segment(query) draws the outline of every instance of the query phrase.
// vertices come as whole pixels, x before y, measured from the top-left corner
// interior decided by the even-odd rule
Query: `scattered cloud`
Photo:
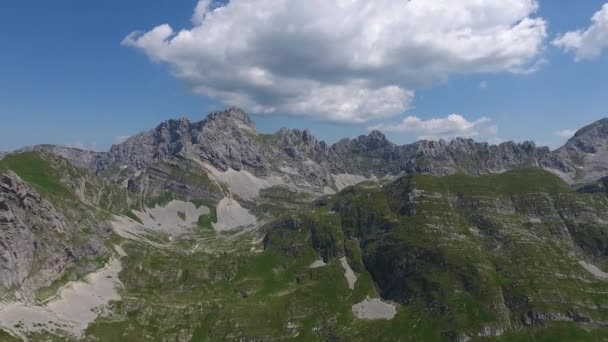
[[[556,136],[564,138],[569,138],[573,137],[577,130],[575,129],[566,129],[555,132],[555,134]]]
[[[586,60],[591,60],[599,57],[604,49],[608,47],[608,3],[605,3],[599,11],[594,14],[591,20],[591,24],[586,30],[577,30],[568,32],[560,36],[553,41],[553,45],[561,48],[566,51],[573,52],[577,61]]]
[[[461,115],[457,114],[452,114],[444,118],[436,118],[424,120],[414,116],[408,116],[399,123],[395,125],[382,124],[373,126],[369,128],[371,130],[376,129],[387,132],[409,133],[415,136],[419,139],[432,140],[446,139],[447,140],[458,137],[469,138],[474,138],[488,141],[493,143],[499,141],[497,126],[492,124],[489,118],[483,117],[471,122]]]
[[[479,88],[481,89],[485,89],[484,90],[488,88],[488,84],[487,81],[483,80],[485,81],[481,81],[479,84]]]
[[[141,50],[154,62],[167,64],[175,76],[188,84],[193,91],[229,104],[241,106],[258,114],[289,114],[339,122],[354,123],[389,117],[407,111],[418,87],[446,80],[450,75],[499,72],[526,73],[538,68],[547,33],[545,20],[535,16],[538,6],[537,0],[409,0],[360,0],[338,1],[314,0],[232,0],[228,2],[202,0],[197,3],[192,19],[193,28],[177,31],[165,23],[146,32],[133,32],[123,40],[123,44]]]

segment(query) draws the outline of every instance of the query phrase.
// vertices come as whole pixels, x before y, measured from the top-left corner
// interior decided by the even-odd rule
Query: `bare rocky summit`
[[[538,147],[531,140],[518,143],[510,141],[495,145],[477,142],[471,139],[457,138],[449,142],[423,140],[404,145],[397,145],[389,141],[380,131],[374,130],[369,134],[350,139],[343,139],[332,145],[318,140],[311,131],[284,128],[273,134],[259,133],[249,115],[240,109],[233,107],[224,111],[214,112],[202,121],[192,122],[185,118],[164,121],[153,129],[136,135],[117,145],[112,146],[108,152],[93,152],[70,148],[47,145],[37,146],[32,149],[42,149],[66,158],[78,167],[85,167],[99,174],[111,175],[121,182],[130,175],[126,172],[118,178],[112,168],[129,167],[133,174],[162,161],[190,159],[206,163],[223,172],[230,169],[247,171],[259,177],[284,176],[296,183],[307,182],[317,188],[336,188],[332,175],[346,174],[383,177],[389,175],[395,176],[404,173],[426,173],[436,175],[447,175],[460,172],[473,175],[496,173],[527,167],[544,168],[557,174],[570,184],[595,181],[608,171],[608,119],[601,120],[581,129],[562,147],[552,152],[548,147]]]
[[[158,161],[176,157],[197,159],[207,163],[222,171],[230,169],[248,171],[258,176],[280,175],[297,176],[317,186],[334,186],[331,175],[344,174],[380,177],[405,173],[427,173],[435,175],[447,175],[459,172],[475,175],[502,172],[523,167],[541,167],[554,172],[570,183],[593,181],[608,170],[608,131],[608,119],[601,120],[580,130],[566,145],[552,152],[548,147],[538,147],[531,141],[517,143],[510,141],[495,145],[477,142],[471,139],[457,138],[451,141],[419,141],[411,144],[397,145],[389,141],[382,132],[376,131],[351,139],[344,139],[332,145],[318,140],[309,130],[283,129],[274,134],[263,134],[257,131],[250,117],[239,108],[230,108],[225,111],[211,113],[204,121],[192,122],[186,119],[170,120],[162,123],[154,129],[137,135],[118,145],[113,146],[109,152],[93,157],[87,154],[77,159],[77,164],[95,166],[97,173],[116,164],[127,165],[136,170],[141,170]]]
[[[561,176],[567,181],[571,183],[587,183],[592,182],[606,175],[608,168],[608,119],[602,119],[578,130],[573,137],[566,142],[566,144],[555,151],[544,161],[543,166],[559,170]]]

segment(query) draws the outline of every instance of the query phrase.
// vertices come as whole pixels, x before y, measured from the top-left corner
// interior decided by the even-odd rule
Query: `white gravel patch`
[[[332,195],[336,193],[333,189],[327,186],[326,185],[323,189],[323,194],[326,195]]]
[[[600,269],[596,266],[592,264],[590,264],[584,261],[579,261],[579,264],[586,270],[592,274],[599,279],[608,281],[608,273],[605,272]]]
[[[165,233],[172,236],[178,236],[191,230],[197,223],[201,215],[207,215],[211,212],[206,206],[196,207],[193,203],[174,200],[162,207],[158,206],[146,209],[142,212],[136,211],[132,211],[142,222],[144,227],[150,230]]]
[[[142,241],[146,240],[139,234],[143,231],[143,227],[138,222],[134,221],[129,218],[123,216],[119,216],[115,215],[112,221],[112,227],[114,231],[121,237],[133,240]]]
[[[317,260],[310,265],[309,268],[313,269],[315,268],[319,268],[327,265],[322,259],[318,259],[320,260]]]
[[[246,200],[251,200],[259,196],[259,192],[263,189],[279,185],[286,185],[285,181],[282,177],[274,176],[262,179],[257,177],[245,170],[237,171],[231,168],[224,172],[221,171],[209,164],[205,163],[201,164],[209,171],[211,177],[217,182],[227,187],[230,193],[236,195],[240,198]]]
[[[349,289],[353,290],[355,286],[357,280],[357,276],[356,275],[348,263],[346,257],[342,257],[340,260],[342,267],[344,268],[345,274],[344,273],[346,280],[347,280]]]
[[[249,213],[249,211],[241,206],[238,202],[230,198],[223,198],[216,207],[217,217],[217,223],[212,223],[213,227],[216,231],[227,231],[243,227],[247,227],[257,225],[257,221],[256,217]]]
[[[355,185],[357,184],[369,180],[365,177],[360,175],[346,174],[338,174],[336,175],[332,175],[334,182],[335,185],[338,190],[339,191],[349,186]]]
[[[295,168],[288,166],[282,166],[284,167],[280,167],[279,170],[284,173],[291,175],[296,175],[296,176],[300,175],[299,171]]]
[[[105,267],[86,276],[83,281],[70,282],[59,291],[57,295],[44,304],[34,305],[17,302],[0,304],[0,326],[27,341],[24,335],[28,332],[33,332],[54,329],[58,329],[76,337],[80,337],[86,329],[98,316],[104,312],[111,300],[119,300],[120,296],[117,289],[122,286],[118,278],[118,274],[123,269],[119,259],[113,258]],[[19,324],[19,328],[14,327]]]
[[[147,239],[145,235],[149,232],[146,228],[139,223],[129,218],[122,216],[114,216],[111,223],[113,229],[116,234],[123,238],[143,242],[149,244],[158,248],[164,247],[163,245],[153,241]]]
[[[120,245],[113,245],[115,251],[116,251],[120,258],[127,256],[127,254],[124,250]]]
[[[360,319],[369,320],[374,320],[385,319],[389,320],[394,318],[397,312],[395,305],[390,303],[385,302],[380,299],[376,298],[372,299],[368,297],[365,300],[352,306],[352,311],[355,316]]]
[[[254,238],[251,242],[252,245],[257,245],[263,243],[264,239],[265,239],[265,235],[263,235],[257,238]]]

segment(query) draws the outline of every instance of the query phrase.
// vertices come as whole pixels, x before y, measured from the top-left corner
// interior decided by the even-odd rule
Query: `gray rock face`
[[[203,121],[193,123],[185,119],[165,121],[155,129],[138,135],[111,149],[107,156],[101,156],[100,170],[114,163],[124,163],[136,169],[142,169],[157,161],[178,156],[199,159],[212,165],[222,171],[230,169],[246,170],[258,176],[284,175],[285,167],[307,182],[317,186],[332,186],[332,174],[346,173],[369,176],[396,175],[402,173],[428,173],[438,175],[445,175],[461,172],[475,175],[500,172],[526,167],[540,167],[553,171],[570,183],[593,181],[608,174],[608,119],[601,120],[580,130],[565,146],[553,152],[547,147],[537,147],[531,140],[521,143],[507,142],[496,145],[475,142],[471,139],[457,138],[450,142],[425,140],[400,146],[392,143],[379,131],[351,139],[344,139],[331,146],[322,141],[317,140],[309,130],[282,129],[273,135],[260,134],[248,115],[238,108],[231,108],[225,111],[212,113]]]
[[[602,119],[582,128],[578,131],[575,134],[566,144],[562,149],[568,149],[568,150],[592,154],[607,150],[608,148],[608,118]]]
[[[408,145],[398,146],[388,142],[382,133],[375,131],[368,136],[364,136],[351,140],[342,140],[331,148],[342,158],[346,169],[352,173],[369,172],[379,174],[397,174],[401,172],[414,173],[429,173],[437,175],[445,175],[457,172],[464,172],[470,174],[482,174],[494,172],[500,172],[523,167],[538,167],[540,158],[550,153],[549,149],[545,147],[537,148],[533,142],[526,142],[519,144],[508,142],[497,145],[490,145],[486,143],[478,143],[470,139],[457,138],[449,143],[443,140],[437,141],[420,141]]]
[[[107,155],[101,169],[106,168],[116,162],[128,165],[137,170],[143,169],[158,161],[175,156],[183,156],[192,155],[209,162],[220,170],[224,171],[231,167],[238,170],[246,165],[256,168],[264,166],[265,162],[263,152],[254,140],[257,132],[249,116],[238,109],[232,108],[224,112],[211,113],[204,121],[194,123],[184,118],[177,120],[169,120],[162,123],[154,129],[137,135],[130,138],[123,143],[112,147]]]
[[[553,152],[541,161],[542,166],[548,169],[556,170],[567,180],[571,183],[587,183],[592,182],[607,175],[608,173],[608,119],[602,119],[578,130],[573,137],[566,142],[566,144]]]
[[[420,141],[413,144],[399,146],[392,143],[378,130],[354,139],[344,139],[332,146],[317,140],[309,130],[282,129],[274,135],[263,135],[258,132],[248,115],[239,109],[231,107],[228,111],[212,113],[204,121],[192,123],[186,119],[166,121],[153,130],[138,135],[119,145],[113,146],[108,155],[106,166],[116,162],[124,163],[136,169],[143,169],[156,161],[175,156],[193,156],[208,162],[223,171],[232,168],[236,170],[246,169],[258,175],[266,175],[275,171],[281,162],[304,173],[308,172],[318,178],[323,178],[332,173],[373,174],[382,175],[406,172],[426,172],[443,175],[460,171],[477,174],[503,171],[519,167],[539,167],[539,159],[550,153],[549,148],[537,148],[531,141],[518,144],[511,142],[495,145],[459,138],[449,143],[442,141]],[[311,168],[312,161],[316,167]]]
[[[122,183],[129,174],[116,178],[116,166],[129,167],[133,172],[145,169],[161,161],[191,159],[210,164],[221,171],[234,170],[245,170],[259,177],[276,175],[287,176],[317,187],[333,186],[332,175],[345,173],[369,176],[396,175],[402,173],[429,173],[437,175],[444,175],[462,172],[475,175],[500,172],[525,167],[540,167],[553,171],[570,183],[593,181],[608,174],[608,119],[601,120],[582,129],[562,147],[552,152],[546,147],[538,147],[531,141],[521,143],[507,142],[496,145],[458,138],[450,142],[425,140],[401,146],[391,143],[379,130],[353,139],[344,139],[331,146],[322,141],[317,140],[309,130],[280,129],[276,134],[262,134],[257,131],[250,117],[240,109],[232,107],[224,111],[211,113],[204,121],[192,122],[185,118],[165,121],[154,129],[134,136],[122,143],[114,146],[105,154],[60,147],[45,146],[44,148],[69,160],[78,167],[85,167]]]
[[[14,295],[21,300],[34,301],[36,290],[48,286],[61,277],[66,269],[84,256],[101,256],[108,252],[99,240],[82,235],[76,225],[69,222],[64,215],[32,188],[21,180],[17,175],[11,172],[0,173],[0,285],[5,288],[14,291]],[[80,244],[68,243],[75,235],[79,235]]]

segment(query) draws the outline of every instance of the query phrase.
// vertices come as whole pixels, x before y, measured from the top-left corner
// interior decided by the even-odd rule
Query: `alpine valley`
[[[168,120],[101,153],[50,145],[32,146],[0,156],[0,341],[331,341],[608,340],[608,118],[580,129],[563,147],[552,151],[529,142],[492,145],[459,138],[452,141],[421,141],[401,146],[390,143],[380,131],[330,145],[316,139],[309,130],[282,129],[274,134],[260,134],[249,116],[237,107],[209,114],[203,121]]]

